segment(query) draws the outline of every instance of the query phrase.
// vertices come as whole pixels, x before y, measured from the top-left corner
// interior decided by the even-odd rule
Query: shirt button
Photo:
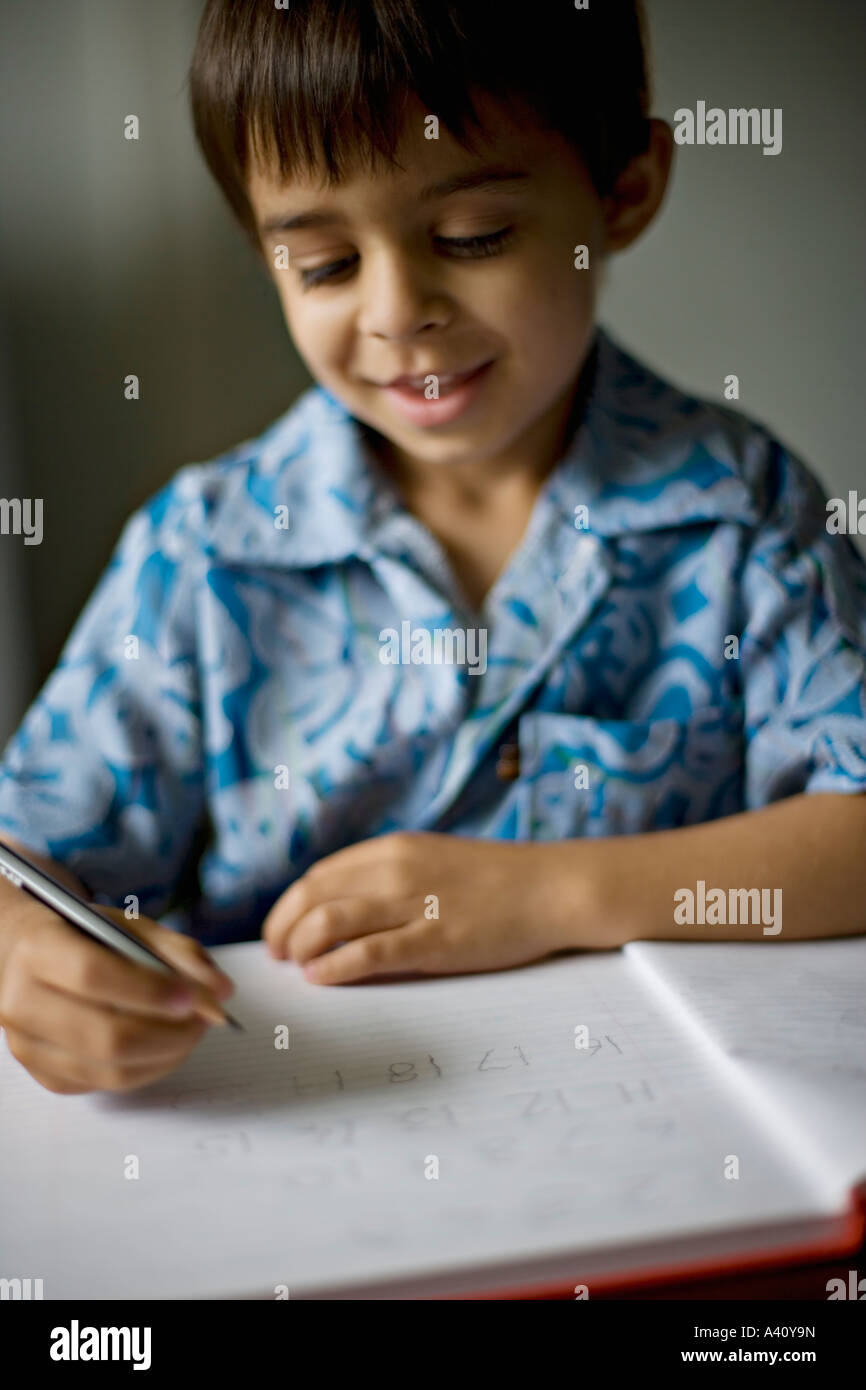
[[[498,760],[496,766],[496,777],[503,781],[510,781],[517,780],[520,775],[520,759],[519,744],[502,744],[498,751]]]

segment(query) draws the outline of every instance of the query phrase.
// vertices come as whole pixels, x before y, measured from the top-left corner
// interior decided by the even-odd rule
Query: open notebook
[[[258,941],[213,952],[238,985],[230,1007],[248,1031],[212,1030],[180,1071],[137,1094],[59,1097],[43,1091],[0,1047],[0,1277],[42,1278],[44,1298],[268,1297],[387,1297],[491,1295],[588,1285],[589,1293],[648,1274],[851,1251],[863,1237],[863,1215],[851,1192],[866,1172],[866,938],[813,943],[699,944],[636,943],[613,953],[572,955],[504,973],[336,988],[309,985],[293,964],[271,961]]]

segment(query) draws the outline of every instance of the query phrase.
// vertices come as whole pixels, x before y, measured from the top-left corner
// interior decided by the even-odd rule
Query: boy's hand
[[[263,934],[272,955],[305,964],[307,977],[318,983],[337,984],[381,974],[478,972],[523,964],[576,944],[565,922],[578,911],[562,876],[563,846],[471,839],[443,834],[400,832],[363,841],[320,860],[279,898],[264,921]]]
[[[130,1090],[150,1083],[177,1067],[204,1033],[208,1018],[219,1021],[214,998],[227,998],[233,986],[195,941],[145,918],[130,923],[119,909],[98,907],[142,939],[189,978],[188,986],[125,960],[75,931],[50,909],[10,887],[0,903],[2,946],[0,953],[0,1024],[5,1028],[9,1050],[42,1087],[59,1094]]]

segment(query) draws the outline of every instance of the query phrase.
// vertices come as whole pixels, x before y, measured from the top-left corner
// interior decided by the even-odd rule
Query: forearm
[[[566,842],[557,846],[564,935],[568,945],[586,946],[588,928],[595,946],[615,946],[634,939],[765,941],[855,935],[866,931],[866,795],[802,794],[764,808],[696,826],[625,837]],[[747,899],[743,890],[766,890]]]

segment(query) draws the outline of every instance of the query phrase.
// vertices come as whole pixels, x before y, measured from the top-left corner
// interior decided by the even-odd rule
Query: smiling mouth
[[[439,372],[432,370],[417,376],[402,376],[385,383],[374,383],[385,389],[424,391],[431,377],[435,378],[440,392],[446,392],[467,382],[491,364],[491,359],[470,369],[460,372]]]

